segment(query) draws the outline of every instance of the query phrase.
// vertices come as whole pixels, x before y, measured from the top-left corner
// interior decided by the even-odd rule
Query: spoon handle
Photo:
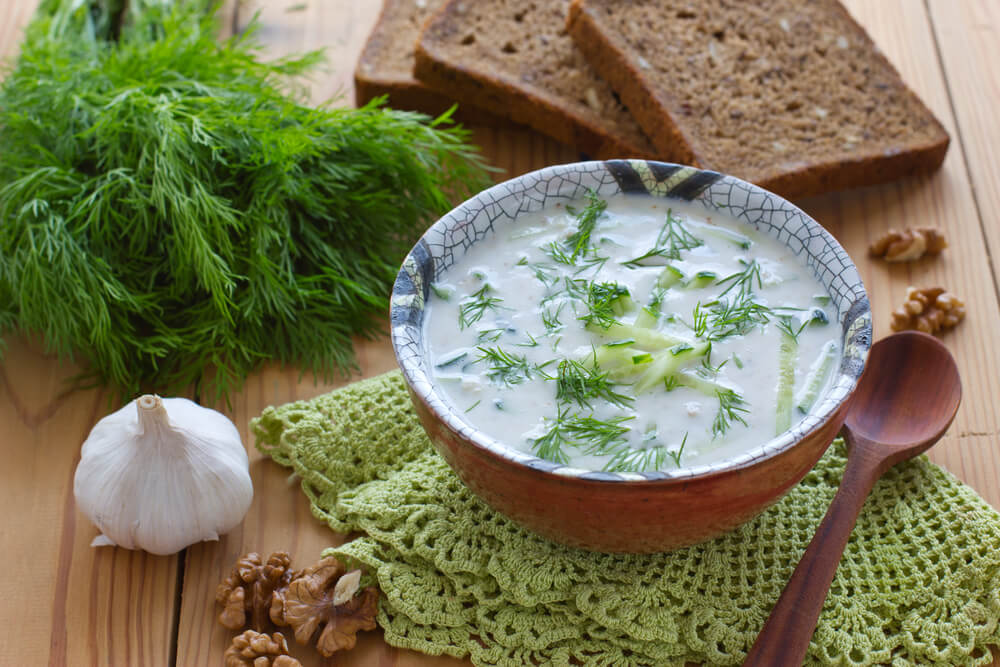
[[[877,480],[890,466],[871,441],[852,434],[846,426],[843,432],[848,444],[848,460],[841,484],[822,522],[782,593],[744,662],[744,666],[772,666],[783,667],[802,664],[830,586],[858,516],[867,496]]]

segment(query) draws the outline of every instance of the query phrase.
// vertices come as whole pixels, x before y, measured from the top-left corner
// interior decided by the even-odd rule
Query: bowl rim
[[[756,185],[728,175],[679,164],[637,159],[589,161],[552,165],[505,180],[467,199],[433,223],[406,256],[394,282],[390,301],[391,343],[404,379],[413,396],[464,443],[499,458],[563,480],[576,479],[614,483],[659,482],[688,482],[749,467],[784,453],[836,416],[852,395],[864,369],[872,342],[872,321],[869,301],[860,274],[845,250],[821,224],[792,203]],[[470,425],[438,390],[424,363],[426,349],[423,337],[423,311],[436,270],[441,274],[458,262],[446,246],[452,264],[441,266],[442,256],[433,254],[432,248],[456,228],[470,223],[489,206],[497,207],[502,198],[539,196],[536,186],[560,178],[584,192],[581,175],[603,174],[604,184],[621,192],[634,192],[701,203],[707,208],[736,208],[730,203],[723,206],[714,201],[713,191],[728,190],[730,197],[737,191],[759,205],[754,209],[759,215],[781,213],[786,223],[801,223],[812,245],[818,238],[827,261],[820,261],[802,240],[798,252],[788,244],[796,237],[791,231],[785,239],[769,221],[765,230],[749,219],[746,208],[735,216],[790,248],[797,255],[807,255],[806,265],[837,304],[842,334],[842,357],[834,380],[816,408],[787,431],[751,449],[715,462],[673,470],[636,473],[600,471],[564,466],[516,449]],[[847,292],[836,295],[821,269],[844,283]],[[464,238],[467,246],[494,232],[493,219],[484,231],[476,230],[476,239]],[[832,260],[841,263],[837,274],[828,269]],[[514,221],[523,212],[520,206],[509,218]]]

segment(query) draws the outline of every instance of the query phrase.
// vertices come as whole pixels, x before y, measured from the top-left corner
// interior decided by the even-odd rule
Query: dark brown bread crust
[[[855,79],[828,82],[828,90],[794,90],[796,97],[781,101],[790,113],[760,114],[760,105],[742,108],[725,95],[739,88],[731,67],[715,69],[693,65],[705,54],[690,53],[679,47],[643,51],[630,41],[624,16],[650,4],[644,0],[622,3],[609,0],[573,0],[567,22],[569,32],[596,70],[614,84],[623,101],[656,145],[673,160],[732,174],[788,197],[798,197],[894,180],[915,173],[935,170],[943,161],[950,139],[940,123],[910,90],[863,30],[836,0],[769,0],[766,4],[778,6],[791,16],[805,7],[826,17],[825,25],[848,34],[837,38],[856,47]],[[684,28],[703,32],[707,44],[733,29],[725,19],[750,6],[734,8],[723,0],[705,0],[695,5],[679,0],[667,0],[646,11],[658,13],[664,26],[694,17],[697,9],[710,25]],[[843,137],[844,128],[822,123],[827,111],[818,104],[799,109],[803,99],[809,104],[823,97],[838,118],[891,118],[882,127],[872,120],[859,137]],[[692,72],[702,81],[710,77],[720,91],[714,99],[684,99],[681,79]],[[808,63],[822,56],[799,55],[800,70],[784,72],[775,67],[776,76],[797,77],[816,89],[816,80],[809,80]],[[854,89],[839,95],[838,86],[849,84],[871,98],[862,110],[836,106],[843,100],[858,101]],[[645,31],[667,43],[671,34],[648,26],[648,15],[644,15]],[[714,136],[707,128],[725,128],[729,115],[740,120],[732,133],[716,130]],[[755,58],[772,54],[756,53],[751,34],[743,46]],[[774,7],[759,8],[767,17],[781,15]],[[770,93],[765,79],[755,97]],[[810,28],[782,22],[782,30]],[[824,112],[820,118],[809,117],[809,111]],[[715,114],[727,116],[716,124]],[[862,86],[873,81],[870,90]]]
[[[413,51],[423,23],[445,0],[427,0],[423,4],[413,0],[385,0],[382,10],[361,54],[354,73],[355,103],[360,107],[379,96],[388,95],[388,105],[394,108],[424,112],[436,117],[456,104],[454,99],[430,88],[413,76]],[[506,122],[498,116],[464,103],[455,114],[455,119],[468,123],[492,125],[502,125]]]
[[[537,71],[511,64],[501,54],[504,50],[517,49],[510,41],[505,43],[492,35],[480,35],[479,40],[490,44],[468,43],[470,13],[475,12],[477,16],[500,16],[501,12],[516,13],[522,3],[528,11],[554,13],[563,11],[569,0],[551,0],[544,2],[481,0],[451,0],[427,22],[417,44],[415,74],[419,80],[461,102],[475,105],[529,126],[596,158],[656,157],[656,151],[629,116],[618,107],[610,87],[590,73],[588,66],[565,36],[563,62],[537,63]],[[544,78],[554,72],[575,76],[589,76],[597,93],[610,110],[603,115],[580,113],[580,103],[545,88]],[[521,32],[535,38],[532,25],[526,24]],[[561,18],[554,27],[556,32],[563,32]],[[567,66],[575,58],[576,68]]]

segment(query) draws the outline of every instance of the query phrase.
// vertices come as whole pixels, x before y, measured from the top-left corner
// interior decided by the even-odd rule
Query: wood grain
[[[66,392],[68,379],[78,371],[71,363],[57,363],[36,344],[10,338],[0,373],[0,456],[4,462],[0,475],[0,505],[4,513],[0,536],[13,571],[4,585],[4,603],[0,608],[0,624],[18,631],[0,634],[0,663],[26,665],[68,665],[101,664],[164,665],[171,655],[177,576],[177,558],[109,548],[94,549],[88,546],[98,531],[74,506],[73,479],[81,445],[94,422],[108,411],[107,398],[99,391]]]
[[[845,3],[909,84],[942,121],[953,140],[942,170],[930,176],[803,201],[803,208],[831,230],[858,264],[872,303],[876,338],[888,334],[890,312],[902,303],[907,286],[942,285],[966,300],[969,314],[966,322],[941,337],[956,356],[965,385],[978,390],[967,391],[958,415],[948,435],[929,453],[932,459],[971,485],[994,506],[1000,506],[1000,458],[995,443],[1000,426],[993,397],[1000,395],[1000,382],[995,371],[1000,365],[1000,357],[989,333],[1000,330],[1000,309],[989,273],[990,260],[983,243],[982,222],[975,206],[962,145],[969,142],[960,141],[928,17],[919,4],[902,0],[887,0],[875,3],[854,0]],[[943,229],[950,245],[940,258],[893,265],[866,257],[868,245],[890,227],[933,225]]]
[[[267,406],[312,397],[348,381],[318,382],[294,369],[271,366],[254,375],[234,401],[231,413],[251,454],[255,499],[243,526],[218,542],[194,546],[179,557],[164,558],[118,549],[91,549],[88,545],[97,532],[73,506],[72,478],[82,442],[93,423],[110,410],[101,392],[63,392],[74,367],[46,355],[37,343],[11,339],[0,366],[0,505],[5,511],[0,537],[20,570],[6,585],[0,621],[17,631],[0,637],[0,663],[32,665],[218,665],[231,636],[215,620],[214,588],[242,552],[289,549],[299,567],[315,559],[322,549],[343,540],[311,516],[305,497],[285,469],[263,459],[253,448],[247,423]],[[800,204],[838,237],[858,264],[872,300],[877,336],[888,334],[888,313],[900,303],[907,285],[942,284],[968,301],[969,320],[942,338],[958,358],[966,396],[952,429],[930,457],[970,484],[995,507],[1000,507],[1000,423],[993,403],[1000,390],[996,331],[1000,331],[1000,309],[994,280],[1000,278],[994,258],[1000,250],[1000,165],[1000,132],[992,113],[1000,101],[1000,76],[994,70],[1000,26],[1000,4],[987,0],[954,3],[943,0],[849,0],[846,4],[912,86],[944,123],[954,139],[944,166],[938,174],[894,184],[806,200]],[[379,9],[378,2],[342,0],[228,0],[222,18],[224,30],[245,28],[256,11],[268,55],[278,56],[326,47],[327,66],[304,84],[312,101],[353,100],[353,66]],[[498,171],[498,181],[547,165],[579,160],[579,153],[526,129],[474,127],[474,137]],[[944,229],[951,246],[940,259],[893,267],[866,257],[866,246],[887,227],[932,224]],[[377,633],[367,633],[353,652],[323,662],[312,650],[292,649],[307,664],[422,666],[465,664],[387,647]],[[38,0],[0,0],[0,58],[12,56]],[[358,342],[360,373],[350,379],[381,373],[396,366],[387,341]]]

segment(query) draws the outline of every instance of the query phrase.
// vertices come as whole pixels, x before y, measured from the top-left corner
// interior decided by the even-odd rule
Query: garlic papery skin
[[[198,541],[215,540],[238,525],[246,514],[253,496],[248,459],[237,428],[226,416],[183,398],[164,398],[146,394],[97,422],[83,444],[74,482],[74,493],[78,507],[102,532],[91,546],[116,545],[160,555],[173,554]]]

